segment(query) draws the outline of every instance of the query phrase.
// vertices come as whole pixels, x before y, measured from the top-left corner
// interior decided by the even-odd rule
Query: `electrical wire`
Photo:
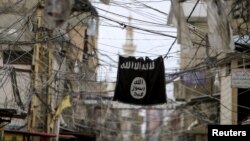
[[[126,24],[114,18],[110,18],[105,15],[99,16],[105,20],[102,21],[109,21],[114,22],[123,27],[131,27],[140,31],[147,32],[153,35],[157,35],[169,38],[169,37],[175,39],[175,40],[170,47],[165,55],[166,59],[171,57],[169,55],[176,41],[176,37],[171,35],[165,34],[159,31],[149,29],[151,30],[139,27],[142,25],[146,26],[146,24],[158,25],[162,25],[164,28],[164,24],[159,24],[155,21],[164,21],[160,18],[156,18],[157,15],[154,15],[149,13],[145,13],[141,11],[137,11],[133,10],[133,12],[137,13],[146,17],[154,21],[155,22],[146,21],[138,19],[133,19],[139,23],[136,23],[132,26]],[[48,86],[54,88],[53,91],[61,94],[57,95],[60,97],[64,96],[62,94],[65,88],[59,89],[61,88],[53,87],[50,84],[55,81],[55,75],[50,77],[52,81],[41,84],[42,87]],[[115,56],[118,54],[99,49],[95,49],[96,54],[99,54],[106,57],[115,64],[117,61],[108,56],[114,55]],[[182,69],[182,71],[175,73],[179,74],[187,72],[191,70],[195,70],[201,68],[205,68],[204,62],[203,62],[196,65]],[[98,82],[91,79],[81,78],[77,78],[78,76],[83,77],[84,73],[76,75],[69,81],[76,81],[80,87],[82,81],[91,82]],[[142,2],[136,1],[137,3],[133,6],[139,6],[139,5],[143,8],[148,8],[164,15],[167,14],[144,3],[147,1]],[[96,96],[97,95],[101,95],[102,93],[113,92],[113,90],[109,91],[96,91],[98,92],[85,91],[73,92],[78,93],[82,93],[85,95],[93,95],[94,92]],[[212,122],[207,119],[204,120],[203,117],[200,117],[195,113],[188,111],[184,114],[189,114],[191,117],[199,119],[205,123],[209,123]],[[117,68],[117,66],[111,64],[111,63],[101,59],[98,57],[93,55],[92,57],[106,64],[99,63],[99,66],[102,67],[105,65],[110,66]],[[132,7],[127,5],[132,3],[127,3],[115,1],[114,5],[128,9]],[[63,75],[74,74],[69,71],[63,71],[58,68],[53,70],[55,74],[59,73]],[[176,129],[176,132],[168,132],[163,135],[169,135],[172,133],[176,134],[181,133],[187,130]],[[137,51],[137,53],[141,53],[154,56],[157,56],[157,54],[149,53],[143,51],[141,52]],[[195,56],[191,56],[191,60],[195,60],[199,59],[203,60],[203,58],[198,58],[195,52]],[[66,33],[57,37],[50,38],[49,41],[54,40],[66,34]],[[74,62],[75,60],[66,55],[69,62]],[[197,32],[192,33],[201,37],[205,36]],[[87,89],[89,90],[93,89],[89,85],[85,84]],[[223,59],[216,62],[217,63],[228,60],[228,58]],[[69,80],[69,78],[60,78],[60,81]],[[102,128],[106,131],[113,129],[106,128],[104,125]],[[196,53],[202,45],[202,40],[197,49]],[[103,71],[99,71],[101,75],[107,75]],[[119,49],[121,48],[111,45],[106,45],[115,48]],[[53,52],[59,56],[60,52],[58,51]],[[113,130],[118,133],[121,133],[122,131]],[[106,13],[111,14],[111,11],[105,11]],[[213,75],[205,77],[208,78],[212,78]],[[202,95],[207,96],[207,93],[202,93]],[[79,20],[79,22],[76,26],[83,22]],[[194,80],[198,81],[197,75]],[[244,94],[249,90],[245,90],[243,94]],[[215,100],[219,103],[219,98]],[[116,122],[111,120],[106,122]],[[72,28],[68,31],[71,31],[75,28]],[[16,40],[15,45],[19,43]],[[33,45],[39,42],[33,42]],[[98,44],[102,44],[102,42],[97,42]],[[109,81],[100,81],[104,83]],[[83,50],[78,49],[81,53]],[[184,57],[180,57],[179,59],[183,59]],[[219,78],[227,76],[219,76]],[[214,99],[214,96],[209,98]],[[152,0],[147,2],[153,2]],[[186,58],[190,59],[190,57],[186,57]],[[23,80],[27,80],[24,77]],[[23,92],[26,89],[22,89]],[[236,105],[240,107],[242,105]],[[222,112],[222,116],[226,116],[223,114]],[[127,131],[131,133],[131,130]],[[101,107],[104,108],[109,108],[107,107]],[[6,73],[8,71],[3,71]],[[2,83],[6,84],[7,82]],[[126,18],[125,16],[122,18]],[[12,62],[6,61],[10,63]],[[190,116],[186,116],[187,118]],[[19,58],[15,59],[18,60]],[[46,64],[45,62],[42,63]],[[190,88],[193,90],[195,89]],[[111,113],[106,112],[109,114]],[[92,119],[86,119],[91,120]],[[10,28],[11,30],[11,25]],[[139,31],[134,31],[137,32]],[[141,33],[144,34],[146,33]],[[28,53],[30,52],[25,52]],[[246,108],[248,107],[243,107]]]

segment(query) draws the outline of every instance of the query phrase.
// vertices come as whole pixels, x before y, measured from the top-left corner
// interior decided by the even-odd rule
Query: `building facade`
[[[10,1],[0,0],[2,14],[0,15],[2,19],[0,23],[1,60],[0,58],[1,75],[4,81],[0,87],[0,102],[1,109],[9,109],[10,111],[14,110],[15,117],[10,120],[8,116],[1,114],[0,118],[3,119],[2,125],[9,124],[4,127],[1,138],[7,140],[26,140],[29,136],[30,140],[47,139],[51,138],[56,139],[82,139],[95,140],[99,132],[101,122],[99,122],[105,115],[95,116],[90,114],[98,112],[99,103],[94,103],[88,104],[88,96],[101,97],[96,95],[101,91],[105,92],[100,94],[105,96],[106,84],[97,81],[97,71],[98,65],[97,44],[98,28],[99,20],[97,17],[97,12],[93,7],[90,2],[75,1],[77,6],[74,5],[69,17],[65,21],[62,25],[55,27],[51,26],[46,16],[46,1]],[[66,95],[70,96],[70,101],[71,107],[63,110],[58,117],[54,116],[59,106],[63,99]],[[89,33],[89,26],[92,26],[97,34]],[[29,132],[37,132],[37,134],[32,134]]]

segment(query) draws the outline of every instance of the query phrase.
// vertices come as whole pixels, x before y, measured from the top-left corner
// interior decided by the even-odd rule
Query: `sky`
[[[162,0],[111,0],[110,5],[105,5],[100,3],[99,0],[92,1],[92,3],[97,9],[100,16],[105,18],[100,18],[99,34],[98,39],[98,49],[101,67],[99,69],[99,80],[108,82],[116,80],[117,67],[118,59],[118,55],[123,55],[124,53],[122,47],[126,41],[126,28],[123,28],[119,23],[127,24],[128,20],[126,17],[130,15],[136,20],[132,20],[132,26],[142,29],[150,30],[155,32],[169,35],[176,36],[176,28],[167,25],[168,14],[170,10],[170,1]],[[140,30],[134,29],[134,43],[136,47],[136,51],[132,56],[141,57],[149,57],[153,59],[159,56],[164,56],[168,51],[171,45],[175,39],[170,37],[164,36],[158,34],[154,34]],[[179,47],[176,43],[172,48],[169,54],[169,57],[164,60],[165,64],[165,72],[175,72],[178,67],[178,55]],[[168,96],[172,98],[172,85],[167,90]]]

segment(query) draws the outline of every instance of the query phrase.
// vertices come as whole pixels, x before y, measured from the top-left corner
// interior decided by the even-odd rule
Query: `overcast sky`
[[[99,4],[99,0],[92,3],[97,8],[99,15],[114,20],[114,21],[110,21],[102,18],[100,18],[99,34],[98,41],[98,46],[100,61],[100,63],[106,65],[99,69],[99,80],[116,81],[117,68],[112,66],[117,66],[118,56],[123,54],[122,46],[126,43],[126,29],[122,28],[118,23],[127,24],[128,20],[126,17],[130,15],[136,20],[132,20],[132,26],[140,28],[154,31],[160,33],[176,36],[176,29],[172,27],[166,26],[170,5],[170,1],[154,0],[142,0],[138,1],[130,0],[119,0],[111,1],[110,5]],[[137,48],[134,56],[139,57],[145,57],[147,56],[153,59],[161,55],[164,56],[168,51],[170,47],[174,40],[174,38],[172,38],[139,30],[134,29],[134,43]],[[170,58],[164,60],[165,62],[165,72],[172,72],[176,70],[178,65],[178,53],[174,53],[179,50],[177,45],[175,44],[171,50],[170,55],[169,53]],[[167,92],[171,93],[172,89],[168,89]],[[123,16],[118,16],[114,14],[122,15]],[[114,22],[116,21],[119,23]]]

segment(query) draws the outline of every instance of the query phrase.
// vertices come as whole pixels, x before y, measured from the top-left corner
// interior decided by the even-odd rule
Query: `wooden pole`
[[[37,106],[39,105],[36,105],[38,100],[36,94],[36,87],[37,89],[40,83],[40,80],[38,74],[39,76],[40,66],[40,62],[39,64],[40,56],[41,44],[42,43],[38,42],[40,38],[41,32],[40,34],[39,29],[41,26],[41,13],[42,13],[40,8],[38,6],[36,13],[36,17],[35,21],[36,23],[35,27],[36,31],[35,36],[35,40],[37,41],[35,45],[34,51],[33,62],[33,66],[32,68],[34,73],[33,74],[33,93],[32,95],[30,111],[31,113],[28,123],[28,130],[31,131],[35,130],[36,120],[36,115]]]
[[[52,84],[53,78],[54,78],[52,73],[53,61],[53,57],[52,50],[50,47],[50,40],[44,40],[49,38],[47,37],[51,37],[51,30],[47,29],[43,21],[44,11],[44,9],[42,5],[42,0],[39,0],[39,2],[36,13],[36,28],[35,38],[36,42],[34,50],[33,63],[33,74],[34,72],[33,79],[33,93],[31,103],[31,114],[28,123],[28,130],[31,131],[39,131],[48,133],[52,133],[53,131],[50,125],[52,121],[51,106],[53,102],[52,99],[52,90],[50,86]]]

